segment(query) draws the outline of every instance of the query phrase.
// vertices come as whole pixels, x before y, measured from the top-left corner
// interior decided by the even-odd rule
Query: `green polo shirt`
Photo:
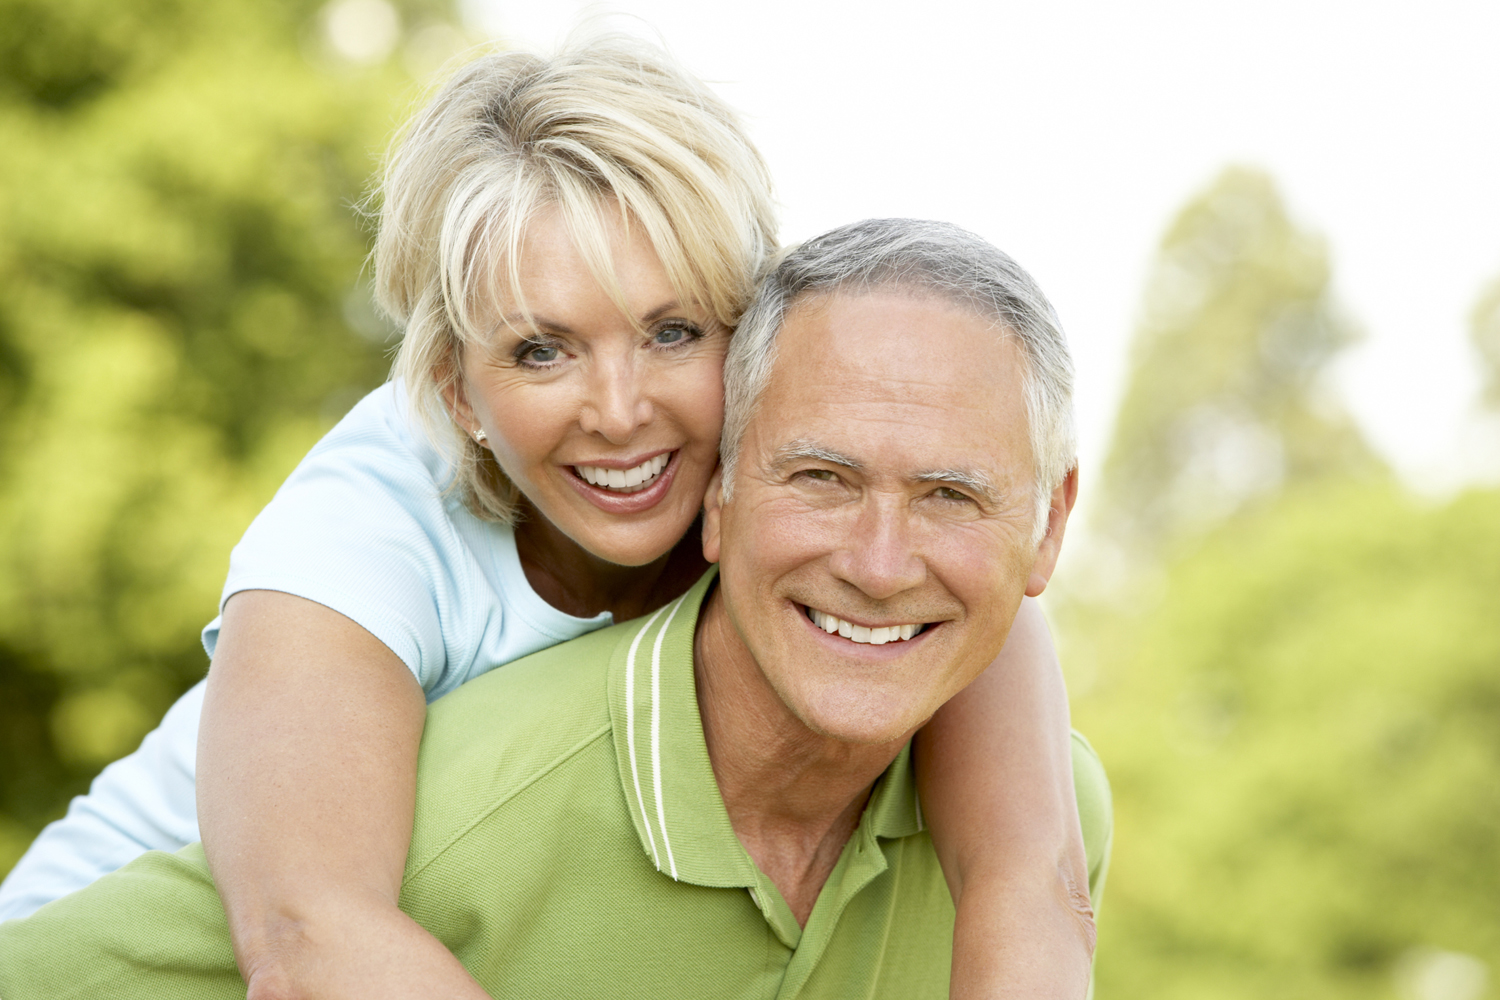
[[[712,572],[687,595],[647,619],[607,628],[492,671],[431,706],[420,757],[416,819],[400,905],[453,951],[480,983],[496,997],[946,998],[954,911],[940,868],[923,827],[907,750],[883,775],[803,929],[777,890],[747,855],[732,829],[708,759],[696,698],[692,657],[694,627]],[[221,906],[198,844],[173,854],[153,852],[25,919],[0,923],[0,997],[7,999],[99,997],[150,1000],[244,997]],[[1110,829],[1107,785],[1093,751],[1077,740],[1075,768],[1096,903]]]

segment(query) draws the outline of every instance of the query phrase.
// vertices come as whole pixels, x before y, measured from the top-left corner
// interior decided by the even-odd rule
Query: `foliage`
[[[1482,294],[1471,314],[1471,341],[1479,355],[1484,379],[1483,400],[1490,408],[1500,408],[1500,278],[1496,278]]]
[[[1103,534],[1138,557],[1208,527],[1255,497],[1273,495],[1286,482],[1362,469],[1378,470],[1352,423],[1320,377],[1331,359],[1357,336],[1330,299],[1328,257],[1321,239],[1295,225],[1269,176],[1244,168],[1230,168],[1184,207],[1165,234],[1148,285],[1133,348],[1129,378],[1103,475],[1096,515]]]
[[[0,0],[0,873],[102,763],[130,750],[174,697],[206,670],[197,632],[214,614],[230,547],[321,430],[386,375],[386,331],[373,321],[360,288],[368,235],[352,204],[359,198],[410,81],[388,62],[362,68],[338,64],[318,46],[318,8],[305,0],[132,0]]]
[[[1391,487],[1335,482],[1306,486],[1219,529],[1194,553],[1170,567],[1154,607],[1135,611],[1074,608],[1067,617],[1065,656],[1074,677],[1094,671],[1092,690],[1075,701],[1076,724],[1090,735],[1110,770],[1117,812],[1115,851],[1101,928],[1099,996],[1336,998],[1395,996],[1393,970],[1418,945],[1500,959],[1500,920],[1493,903],[1500,886],[1500,518],[1500,492],[1474,492],[1441,509],[1424,509]]]
[[[1355,333],[1330,300],[1327,250],[1291,220],[1268,176],[1231,168],[1180,212],[1163,241],[1136,336],[1130,376],[1103,479],[1093,562],[1111,545],[1124,574],[1107,599],[1058,596],[1064,660],[1075,695],[1075,720],[1101,751],[1115,790],[1116,842],[1100,936],[1098,995],[1172,997],[1413,997],[1422,1000],[1478,1000],[1486,965],[1500,960],[1500,924],[1493,907],[1500,864],[1500,492],[1473,492],[1441,508],[1421,506],[1385,476],[1321,375]],[[1485,293],[1473,315],[1473,338],[1488,369],[1491,402],[1500,370],[1499,283]]]

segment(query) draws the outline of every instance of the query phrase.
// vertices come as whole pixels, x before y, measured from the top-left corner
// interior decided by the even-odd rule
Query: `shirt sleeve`
[[[450,661],[464,662],[476,639],[458,611],[474,588],[475,571],[448,511],[457,502],[442,489],[451,473],[431,447],[411,427],[398,386],[389,383],[367,397],[312,450],[253,523],[233,551],[220,607],[236,592],[253,589],[275,590],[312,600],[350,618],[377,637],[405,663],[428,693],[441,686]],[[204,646],[211,657],[217,644],[219,618],[204,629]]]

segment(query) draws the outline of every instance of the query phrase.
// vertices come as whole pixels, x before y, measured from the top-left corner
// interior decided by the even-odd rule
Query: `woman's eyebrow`
[[[539,330],[552,331],[565,335],[573,335],[575,331],[566,324],[552,320],[541,314],[532,312],[529,316],[525,313],[518,311],[504,315],[500,319],[497,328],[506,327],[519,332],[531,328]],[[665,315],[682,309],[678,301],[674,299],[657,306],[640,317],[639,322],[644,325],[655,321]]]
[[[574,332],[564,324],[555,322],[535,313],[528,314],[520,312],[503,315],[494,326],[494,331],[507,330],[525,338],[532,332],[554,332],[565,335],[570,335]]]
[[[641,323],[651,323],[665,315],[672,312],[682,311],[684,309],[676,299],[667,302],[655,308],[641,317]]]

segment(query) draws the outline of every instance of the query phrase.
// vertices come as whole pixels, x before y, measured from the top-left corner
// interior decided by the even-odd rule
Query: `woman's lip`
[[[670,454],[676,449],[664,448],[653,452],[645,453],[642,457],[627,459],[610,459],[584,460],[567,463],[570,468],[585,466],[624,470],[635,468],[663,454]]]
[[[652,485],[633,493],[620,493],[590,484],[578,476],[571,465],[564,467],[564,476],[581,495],[598,508],[610,514],[634,514],[653,508],[666,497],[681,460],[681,450],[672,453],[672,458],[657,476]],[[665,452],[656,452],[643,461]]]

